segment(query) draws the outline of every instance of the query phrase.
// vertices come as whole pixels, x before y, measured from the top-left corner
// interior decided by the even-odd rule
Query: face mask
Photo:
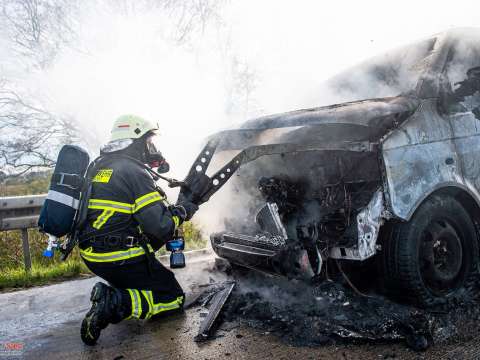
[[[157,168],[157,173],[165,173],[169,171],[169,165],[159,150],[158,141],[159,136],[154,134],[155,135],[149,136],[146,140],[146,158],[148,165],[152,168]]]

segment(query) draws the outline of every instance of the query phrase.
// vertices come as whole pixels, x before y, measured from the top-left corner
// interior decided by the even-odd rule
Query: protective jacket
[[[88,203],[87,221],[79,236],[80,255],[88,262],[103,263],[136,262],[144,259],[145,250],[156,251],[172,238],[175,228],[180,224],[180,219],[168,210],[168,204],[157,187],[151,175],[143,166],[131,158],[115,156],[105,156],[96,167],[93,173],[91,194]]]

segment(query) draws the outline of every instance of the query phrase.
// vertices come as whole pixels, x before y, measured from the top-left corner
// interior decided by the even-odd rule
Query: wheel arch
[[[433,196],[450,196],[459,202],[471,216],[477,233],[477,237],[480,244],[480,199],[477,199],[474,194],[467,189],[457,185],[448,185],[437,189],[428,194],[420,201],[416,204],[415,208],[411,210],[407,219],[395,217],[384,223],[380,228],[380,232],[378,242],[382,245],[384,238],[390,236],[391,226],[398,222],[408,222],[418,210],[420,206]]]
[[[434,190],[428,194],[427,194],[419,201],[417,203],[414,208],[410,210],[408,218],[403,220],[409,221],[423,203],[429,199],[434,196],[449,196],[460,202],[470,214],[471,214],[476,226],[480,223],[480,199],[475,196],[468,188],[464,187],[459,184],[448,184]]]
[[[449,186],[437,190],[428,196],[440,195],[451,196],[461,204],[467,211],[471,215],[474,222],[476,229],[480,221],[480,205],[477,199],[468,191],[462,188],[455,186]]]

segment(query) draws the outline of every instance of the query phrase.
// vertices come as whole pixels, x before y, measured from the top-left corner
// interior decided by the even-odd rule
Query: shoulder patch
[[[113,169],[100,169],[92,180],[92,182],[104,183],[108,183],[113,173]]]

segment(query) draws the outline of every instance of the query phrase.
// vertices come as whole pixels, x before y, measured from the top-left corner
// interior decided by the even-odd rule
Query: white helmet
[[[136,139],[140,138],[145,134],[151,131],[158,131],[158,123],[153,123],[141,117],[134,115],[122,115],[115,120],[111,132],[110,138],[108,143],[101,147],[101,153],[107,153],[125,149],[127,147]]]
[[[125,139],[136,139],[141,137],[146,133],[150,131],[158,130],[158,124],[150,122],[138,116],[132,115],[122,115],[115,120],[111,133],[110,141],[113,141]]]

